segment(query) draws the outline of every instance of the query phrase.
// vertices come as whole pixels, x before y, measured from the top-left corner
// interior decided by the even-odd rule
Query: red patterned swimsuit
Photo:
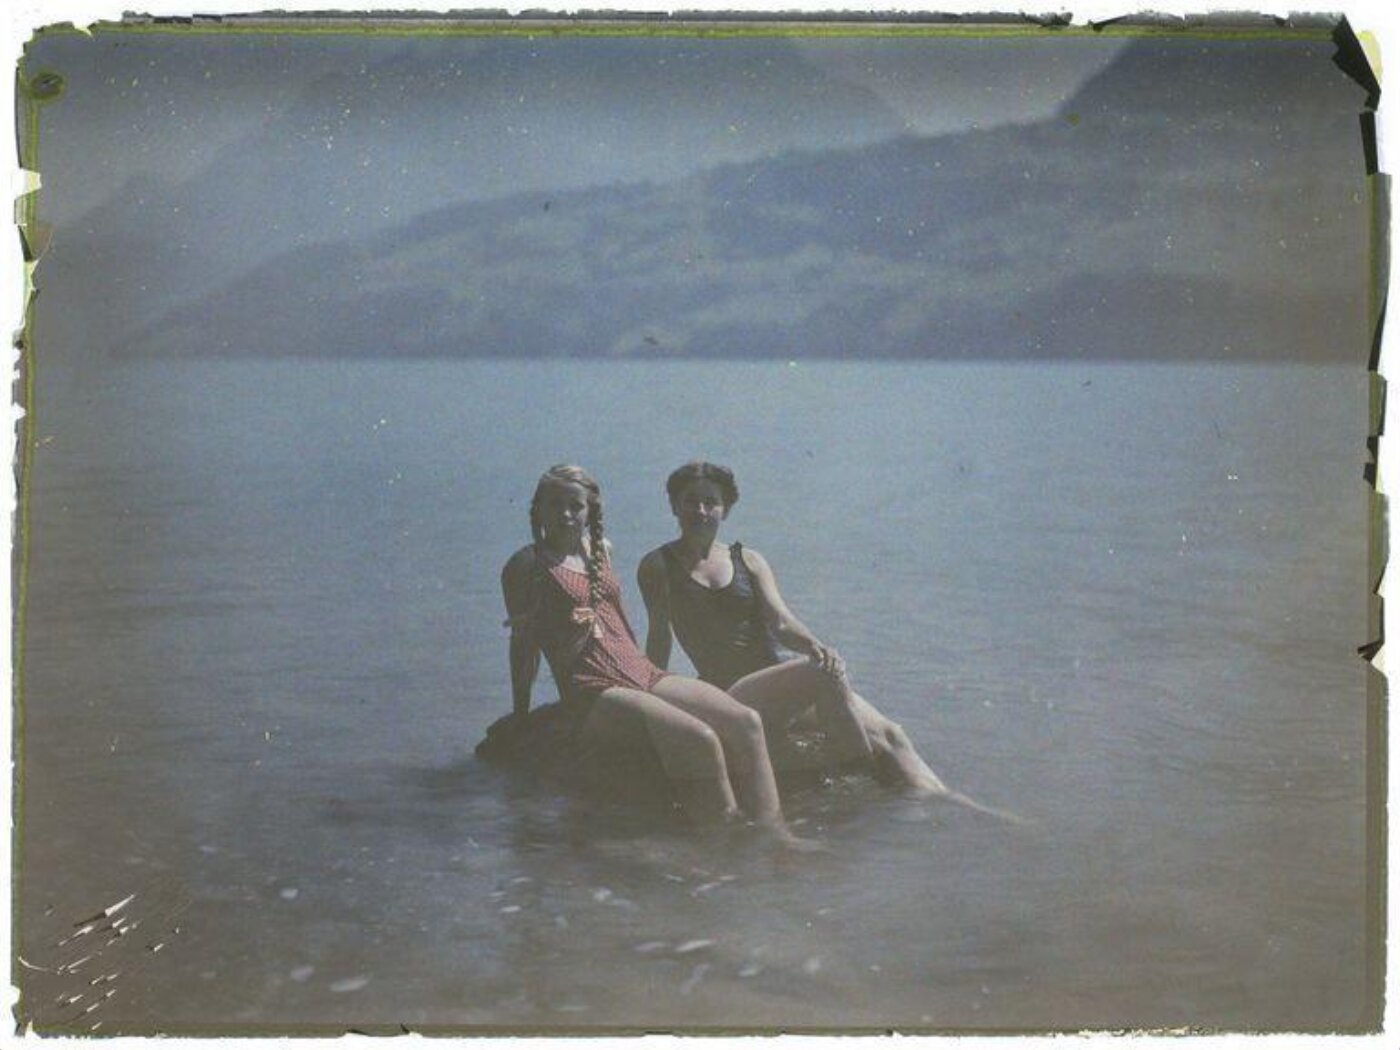
[[[647,691],[668,674],[654,665],[641,651],[622,609],[620,584],[608,563],[601,565],[601,595],[596,609],[589,606],[589,579],[585,571],[571,569],[547,552],[536,547],[536,637],[565,700],[590,699],[610,687],[623,687]]]

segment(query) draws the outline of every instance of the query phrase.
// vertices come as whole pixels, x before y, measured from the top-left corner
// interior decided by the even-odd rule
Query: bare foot
[[[904,793],[905,797],[916,799],[945,802],[955,804],[1014,825],[1027,825],[1029,821],[1015,813],[980,803],[961,793],[948,789],[940,783],[937,787],[920,785],[907,789]]]
[[[818,840],[799,836],[783,823],[778,825],[764,826],[760,828],[773,844],[789,852],[810,854],[830,852],[830,848],[824,843]]]

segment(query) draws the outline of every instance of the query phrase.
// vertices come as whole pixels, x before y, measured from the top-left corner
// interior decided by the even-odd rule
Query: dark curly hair
[[[720,489],[726,508],[732,508],[739,500],[739,491],[733,472],[727,467],[704,461],[690,461],[673,471],[669,476],[666,483],[666,490],[670,501],[673,506],[679,501],[688,486],[696,481],[707,480],[716,484]]]

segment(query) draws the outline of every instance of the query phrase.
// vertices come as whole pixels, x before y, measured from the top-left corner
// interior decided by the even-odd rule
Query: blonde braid
[[[603,513],[600,495],[595,491],[590,493],[589,504],[589,521],[588,525],[591,551],[587,563],[589,583],[589,604],[596,610],[601,602],[602,592],[601,566],[606,565],[608,558],[603,529]]]

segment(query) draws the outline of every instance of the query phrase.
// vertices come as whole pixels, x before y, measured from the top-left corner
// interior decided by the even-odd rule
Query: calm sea
[[[1366,374],[1360,369],[1201,366],[208,362],[103,364],[69,372],[39,366],[24,623],[19,938],[28,1017],[107,1032],[398,1027],[560,1028],[706,1026],[1006,1028],[1115,1027],[1335,1028],[1360,1018],[1365,974],[1366,668],[1354,653],[1366,634]],[[510,702],[498,570],[527,535],[526,508],[536,476],[555,461],[582,462],[598,475],[635,625],[645,621],[630,578],[638,556],[673,533],[661,485],[670,468],[697,455],[733,465],[743,492],[726,531],[767,555],[794,610],[846,656],[860,691],[902,724],[950,784],[1031,820],[1023,828],[894,796],[851,776],[793,794],[788,815],[831,848],[826,856],[777,857],[748,839],[696,836],[667,814],[583,803],[477,763],[471,747]],[[83,921],[134,895],[108,922],[68,943]]]

